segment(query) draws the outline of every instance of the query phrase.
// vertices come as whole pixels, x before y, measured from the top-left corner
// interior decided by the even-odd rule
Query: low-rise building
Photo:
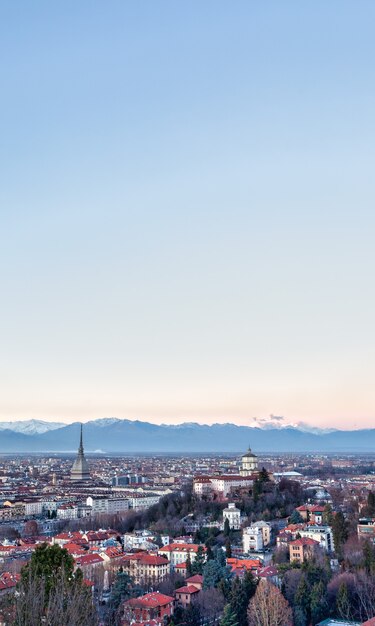
[[[302,563],[314,557],[319,547],[319,542],[306,537],[304,538],[297,539],[289,543],[289,550],[290,562],[295,561],[299,563]]]
[[[169,560],[171,565],[171,569],[174,570],[176,566],[182,563],[185,563],[188,557],[189,557],[192,564],[195,560],[199,549],[199,544],[180,544],[172,543],[159,549],[157,553],[161,556],[165,555]],[[201,547],[205,553],[206,550],[205,546],[201,546]]]
[[[241,514],[240,510],[236,507],[234,503],[229,503],[227,508],[223,509],[223,517],[224,525],[226,520],[228,520],[229,528],[233,530],[239,530],[241,526]]]
[[[246,554],[253,551],[261,551],[264,547],[262,528],[261,527],[252,525],[243,529],[242,541],[243,545],[243,552]]]
[[[164,580],[169,575],[171,567],[170,561],[166,558],[162,556],[148,554],[146,553],[138,553],[123,557],[121,564],[125,572],[133,579],[136,584],[147,585],[155,585]]]

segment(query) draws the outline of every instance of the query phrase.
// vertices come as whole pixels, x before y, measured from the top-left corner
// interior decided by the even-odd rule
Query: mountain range
[[[285,425],[277,420],[266,422],[260,426],[256,423],[249,426],[241,426],[230,423],[209,425],[187,422],[177,425],[154,424],[144,421],[113,418],[103,418],[84,423],[84,444],[86,452],[109,453],[213,453],[228,452],[239,453],[246,450],[249,444],[255,453],[270,452],[353,453],[368,453],[375,452],[375,429],[347,430],[338,430],[310,428],[303,424],[295,425]],[[0,453],[52,452],[76,452],[79,441],[80,422],[68,424],[38,420],[24,420],[26,421],[0,422]]]

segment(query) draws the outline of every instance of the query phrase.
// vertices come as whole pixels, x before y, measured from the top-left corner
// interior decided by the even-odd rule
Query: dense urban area
[[[199,625],[242,626],[375,625],[375,458],[371,456],[282,455],[256,455],[250,448],[239,455],[131,456],[127,457],[85,455],[82,429],[76,459],[62,455],[28,456],[2,455],[0,463],[0,614],[1,626],[43,624],[147,626]]]

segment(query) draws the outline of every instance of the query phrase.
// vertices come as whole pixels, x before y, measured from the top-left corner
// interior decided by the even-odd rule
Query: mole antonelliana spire
[[[71,480],[78,480],[82,481],[90,479],[90,474],[88,465],[86,459],[84,455],[83,440],[83,428],[81,423],[80,434],[80,442],[77,456],[72,467],[70,476]]]

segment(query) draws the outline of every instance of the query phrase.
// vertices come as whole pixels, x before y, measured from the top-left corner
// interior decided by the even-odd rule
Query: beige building
[[[139,554],[127,555],[121,564],[125,572],[133,579],[136,584],[154,585],[164,580],[170,573],[171,566],[169,560],[164,557],[145,553],[137,553]]]
[[[302,563],[314,557],[319,547],[319,543],[313,539],[307,538],[301,538],[294,541],[290,542],[289,547],[290,562],[296,561],[294,562]]]

